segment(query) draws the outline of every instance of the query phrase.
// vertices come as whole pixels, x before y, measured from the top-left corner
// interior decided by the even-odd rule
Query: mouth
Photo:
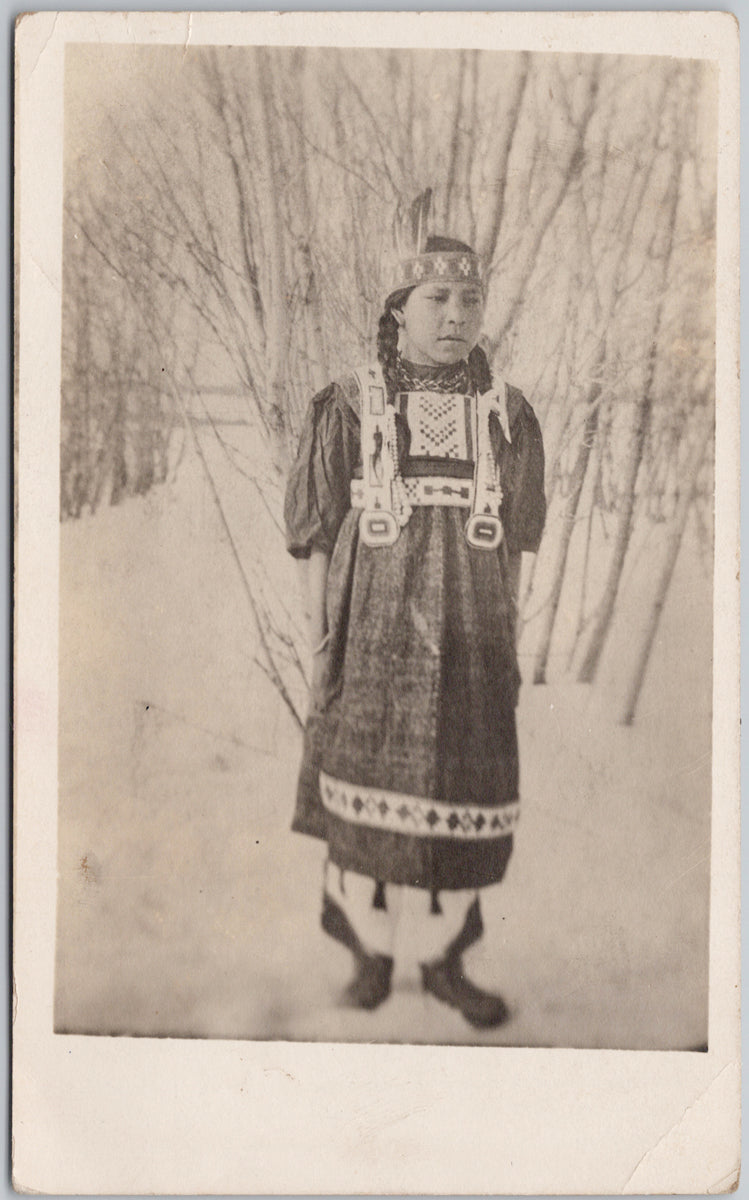
[[[437,339],[442,342],[457,342],[463,344],[465,343],[465,339],[456,335],[449,335]]]

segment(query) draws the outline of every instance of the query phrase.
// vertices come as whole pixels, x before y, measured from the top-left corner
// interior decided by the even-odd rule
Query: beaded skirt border
[[[514,831],[519,819],[519,800],[497,807],[445,803],[397,792],[352,784],[332,777],[320,771],[320,790],[323,806],[334,816],[352,823],[412,836],[445,838],[476,839],[505,837]]]

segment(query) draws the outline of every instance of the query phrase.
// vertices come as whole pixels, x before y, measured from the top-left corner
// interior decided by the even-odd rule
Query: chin
[[[440,344],[434,348],[433,355],[435,361],[441,365],[447,365],[452,363],[456,363],[467,357],[468,353],[467,347],[461,343],[456,345],[448,344]]]

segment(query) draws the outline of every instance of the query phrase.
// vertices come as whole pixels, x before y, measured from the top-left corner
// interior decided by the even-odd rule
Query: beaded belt
[[[436,505],[471,508],[474,486],[471,479],[439,476],[419,476],[417,477],[403,477],[402,483],[409,502],[413,506],[430,506]],[[365,487],[363,480],[354,479],[351,483],[351,506],[357,508],[366,508]]]
[[[428,476],[430,477],[405,477],[402,481],[410,506],[441,506],[471,508],[473,504],[474,486],[473,481],[457,478]],[[362,512],[361,523],[362,537],[368,545],[391,544],[397,530],[393,514],[386,511],[371,510]],[[467,523],[466,534],[469,543],[476,548],[494,549],[499,544],[501,528],[498,518],[488,514],[473,514]],[[351,484],[351,503],[353,508],[366,509],[366,489],[362,480],[353,480]]]

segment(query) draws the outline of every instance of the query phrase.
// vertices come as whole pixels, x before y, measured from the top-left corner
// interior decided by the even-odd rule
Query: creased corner
[[[740,1162],[737,1162],[734,1168],[727,1174],[707,1189],[709,1194],[718,1194],[731,1193],[738,1190],[740,1180],[741,1166]]]
[[[621,1189],[621,1194],[649,1194],[661,1192],[676,1194],[717,1194],[734,1190],[738,1183],[740,1136],[740,1079],[738,1061],[731,1061],[722,1068],[700,1095],[683,1110],[679,1118],[640,1158]]]

